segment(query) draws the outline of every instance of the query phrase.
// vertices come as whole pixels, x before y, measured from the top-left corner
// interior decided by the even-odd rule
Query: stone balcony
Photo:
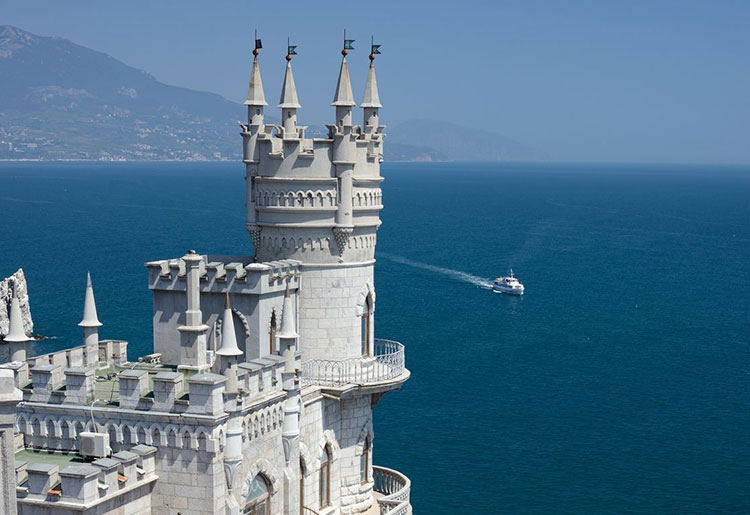
[[[410,496],[410,480],[403,474],[395,470],[383,467],[373,466],[374,486],[375,498],[379,508],[380,515],[407,515],[411,513]]]
[[[395,341],[380,339],[374,339],[374,355],[340,360],[328,360],[320,359],[308,360],[302,364],[301,382],[303,386],[315,385],[329,387],[341,387],[349,385],[373,386],[403,383],[409,376],[409,372],[405,366],[405,352],[403,344]]]

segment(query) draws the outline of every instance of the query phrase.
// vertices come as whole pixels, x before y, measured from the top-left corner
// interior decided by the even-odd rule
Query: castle
[[[11,359],[0,367],[0,503],[2,514],[249,514],[257,515],[411,514],[409,479],[398,471],[373,465],[373,411],[383,394],[400,388],[409,377],[402,343],[374,338],[374,253],[382,206],[380,167],[384,137],[374,63],[377,46],[373,46],[363,99],[363,126],[353,125],[354,99],[344,47],[333,103],[336,117],[325,138],[309,138],[297,119],[299,104],[289,50],[280,101],[281,124],[264,121],[265,98],[258,59],[260,44],[257,40],[247,96],[248,122],[241,124],[247,195],[246,225],[256,255],[225,256],[187,252],[183,257],[147,262],[149,288],[153,291],[153,353],[129,362],[126,341],[101,338],[91,277],[86,284],[82,322],[83,345],[46,355],[28,356],[29,335],[24,331],[18,297],[10,303],[10,327],[2,342]]]

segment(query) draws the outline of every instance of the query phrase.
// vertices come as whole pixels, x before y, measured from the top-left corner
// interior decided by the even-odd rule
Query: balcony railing
[[[380,515],[408,515],[410,504],[410,481],[406,476],[395,470],[383,467],[373,466],[374,482],[374,491],[383,496],[376,499],[380,508]]]
[[[326,360],[316,359],[307,361],[302,364],[302,385],[308,385],[339,386],[347,384],[360,384],[375,383],[393,379],[404,373],[405,365],[404,346],[398,342],[380,339],[374,339],[374,355],[340,360]]]

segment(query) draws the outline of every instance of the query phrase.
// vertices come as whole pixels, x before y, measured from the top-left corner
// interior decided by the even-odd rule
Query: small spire
[[[222,323],[222,330],[221,347],[216,353],[221,356],[236,356],[244,354],[238,347],[236,337],[232,312],[228,293],[227,291],[225,301],[225,308]]]
[[[291,65],[291,60],[290,55],[287,55],[287,64],[284,79],[280,101],[278,105],[279,108],[301,108],[298,100],[296,88]]]
[[[98,319],[97,314],[92,284],[90,274],[90,272],[87,272],[87,283],[86,288],[83,315],[83,320],[78,325],[81,327],[89,327],[89,328],[102,326]]]
[[[371,60],[366,83],[363,100],[359,107],[366,108],[381,108],[382,106],[379,99],[378,89],[374,65],[374,55],[371,54]]]
[[[9,333],[4,337],[3,341],[7,343],[19,343],[33,340],[27,336],[24,330],[23,323],[22,314],[19,301],[14,291],[11,302],[9,326]]]
[[[346,57],[345,54],[342,58],[340,70],[336,89],[334,98],[331,104],[333,106],[356,106],[356,102],[354,100]]]
[[[265,99],[263,87],[257,57],[258,50],[257,48],[253,51],[254,55],[253,65],[250,78],[247,98],[244,103],[246,105],[251,106],[263,106],[268,105]]]
[[[295,315],[291,298],[289,286],[287,283],[283,305],[283,309],[281,327],[277,337],[282,338],[292,339],[298,337],[295,325]]]

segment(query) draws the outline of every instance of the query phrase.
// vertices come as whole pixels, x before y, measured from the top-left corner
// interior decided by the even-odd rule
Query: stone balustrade
[[[376,499],[378,503],[381,515],[405,515],[409,512],[410,502],[410,480],[406,476],[395,470],[383,467],[373,466],[374,491],[383,496]]]
[[[317,359],[304,362],[302,366],[302,385],[342,386],[348,384],[368,384],[388,381],[399,377],[406,371],[405,364],[405,353],[403,344],[392,340],[375,339],[373,356],[340,360],[325,360]]]

